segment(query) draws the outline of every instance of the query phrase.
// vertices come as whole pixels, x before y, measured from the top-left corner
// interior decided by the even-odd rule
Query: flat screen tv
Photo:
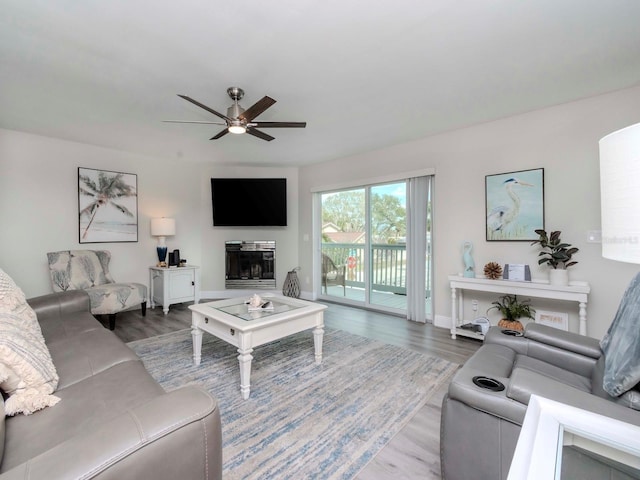
[[[287,205],[286,178],[212,178],[211,183],[213,214],[213,226],[287,226]]]

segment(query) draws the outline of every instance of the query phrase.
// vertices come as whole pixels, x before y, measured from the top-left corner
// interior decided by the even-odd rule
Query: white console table
[[[590,287],[587,282],[572,282],[567,286],[558,286],[540,282],[527,282],[503,280],[494,280],[483,278],[469,278],[457,275],[449,275],[449,280],[451,291],[452,309],[451,336],[453,340],[458,335],[481,339],[485,338],[483,334],[460,328],[460,324],[464,323],[463,301],[464,297],[463,290],[469,290],[503,294],[518,295],[559,300],[578,302],[579,320],[579,332],[582,336],[587,334],[587,313],[586,309]]]

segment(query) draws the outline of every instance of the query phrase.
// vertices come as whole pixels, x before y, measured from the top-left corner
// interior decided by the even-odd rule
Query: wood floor
[[[331,327],[448,360],[461,365],[482,345],[479,341],[466,338],[451,339],[448,330],[408,321],[403,318],[326,302],[328,308],[325,312],[325,325]],[[358,475],[356,480],[371,480],[440,479],[439,443],[441,402],[448,386],[444,385],[419,411],[408,423]],[[142,317],[139,311],[121,313],[117,316],[115,332],[123,341],[128,342],[191,327],[191,313],[187,304],[171,305],[168,315],[164,315],[161,308],[148,309],[146,317]]]

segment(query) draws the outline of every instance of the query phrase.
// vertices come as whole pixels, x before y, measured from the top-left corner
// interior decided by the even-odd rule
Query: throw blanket
[[[605,366],[603,382],[603,389],[613,396],[618,397],[640,382],[640,272],[635,277],[628,286],[623,296],[614,319],[606,334],[600,343],[601,348],[605,356]]]

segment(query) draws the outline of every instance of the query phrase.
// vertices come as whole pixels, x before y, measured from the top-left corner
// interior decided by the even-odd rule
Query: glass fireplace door
[[[226,269],[225,288],[259,288],[272,289],[276,287],[275,270],[275,242],[246,242],[232,241],[226,243]]]

